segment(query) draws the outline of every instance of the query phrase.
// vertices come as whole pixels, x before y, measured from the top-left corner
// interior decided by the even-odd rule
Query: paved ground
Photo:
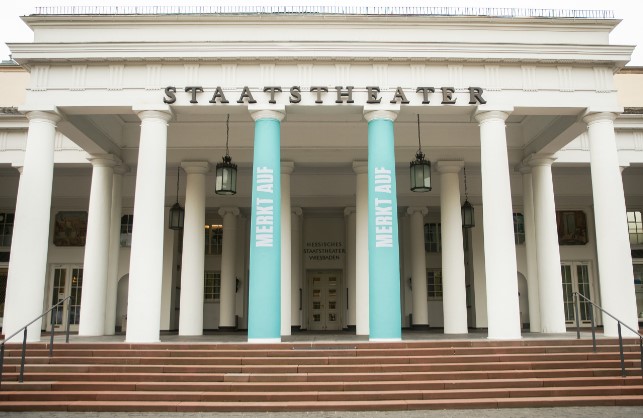
[[[473,416],[477,418],[557,418],[561,417],[570,418],[635,418],[643,416],[643,407],[570,407],[568,408],[556,408],[477,410],[449,410],[427,411],[363,412],[324,412],[270,413],[129,413],[69,413],[39,412],[17,413],[0,412],[0,418],[141,418],[248,418],[252,417],[263,418],[399,418],[418,418],[422,417],[435,418],[469,418]]]

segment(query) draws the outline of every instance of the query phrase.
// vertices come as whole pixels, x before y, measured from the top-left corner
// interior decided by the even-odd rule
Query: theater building
[[[372,340],[400,340],[402,328],[436,328],[447,334],[466,334],[471,329],[486,328],[490,339],[517,339],[524,332],[562,333],[578,319],[589,324],[589,304],[574,310],[573,291],[584,294],[635,329],[643,309],[643,76],[639,68],[625,68],[634,46],[609,44],[608,35],[620,22],[607,11],[583,11],[423,8],[223,7],[78,8],[50,7],[22,19],[34,32],[34,43],[10,43],[13,60],[0,65],[0,273],[4,291],[3,332],[6,337],[61,300],[61,306],[29,328],[29,341],[69,319],[80,336],[124,335],[127,342],[158,342],[162,330],[195,337],[209,330],[247,330],[249,342],[277,341],[295,331],[353,331]],[[617,335],[615,322],[598,317],[606,335]]]

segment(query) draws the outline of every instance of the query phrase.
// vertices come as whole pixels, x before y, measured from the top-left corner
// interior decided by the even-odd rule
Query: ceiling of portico
[[[299,166],[350,166],[354,160],[367,160],[367,126],[361,106],[289,106],[281,127],[282,160],[296,161]],[[400,163],[411,161],[418,147],[417,115],[420,111],[422,149],[431,160],[450,159],[476,164],[480,162],[479,128],[471,107],[446,107],[418,108],[409,106],[402,108],[395,123],[396,159]],[[118,109],[112,114],[87,114],[87,110],[63,108],[66,117],[65,134],[91,153],[114,153],[131,167],[137,164],[141,120],[129,109]],[[168,129],[168,164],[173,165],[185,160],[207,160],[216,164],[225,152],[226,116],[219,107],[176,107]],[[507,118],[507,138],[510,163],[517,164],[528,154],[550,147],[553,143],[572,140],[574,136],[561,140],[577,121],[577,116],[554,111],[544,112],[549,114],[534,114],[524,109],[518,109]],[[229,145],[234,161],[242,167],[250,167],[253,159],[254,123],[246,107],[232,106],[222,110],[230,112],[230,128]],[[92,142],[88,150],[87,141]]]

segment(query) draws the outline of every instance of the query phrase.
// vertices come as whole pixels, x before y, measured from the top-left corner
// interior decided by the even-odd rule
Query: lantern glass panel
[[[183,229],[184,223],[184,210],[177,202],[170,208],[169,221],[169,228],[174,230],[178,230]]]

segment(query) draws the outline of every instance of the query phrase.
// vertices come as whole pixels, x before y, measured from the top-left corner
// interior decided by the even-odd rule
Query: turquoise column
[[[283,113],[271,110],[260,110],[251,113],[255,123],[252,193],[249,293],[248,342],[280,342],[281,302],[281,218],[280,145],[280,123],[284,116]]]
[[[401,319],[398,227],[393,123],[397,115],[396,111],[382,111],[364,112],[368,123],[368,190],[369,294],[369,322],[370,328],[369,341],[392,341],[401,340]]]

